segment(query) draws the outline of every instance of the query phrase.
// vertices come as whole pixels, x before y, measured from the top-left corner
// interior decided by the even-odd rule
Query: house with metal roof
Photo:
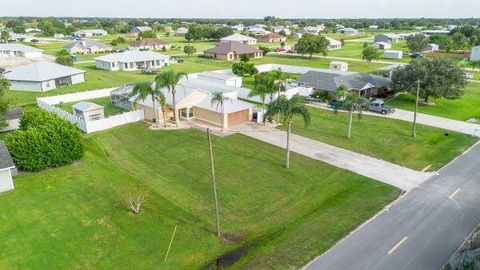
[[[148,50],[152,51],[159,50],[168,50],[170,49],[172,45],[168,42],[157,38],[145,38],[138,41],[136,41],[130,44],[129,49],[130,50],[143,50],[141,51]]]
[[[10,81],[12,90],[16,90],[38,92],[44,92],[65,86],[81,83],[85,81],[84,74],[87,73],[83,70],[45,61],[33,63],[28,65],[20,66],[7,73],[4,73],[4,77]]]
[[[0,44],[0,58],[15,57],[36,58],[42,57],[43,55],[43,50],[33,47],[17,43],[6,43],[4,44]]]
[[[237,33],[228,36],[221,39],[220,38],[220,42],[231,42],[229,41],[239,42],[248,45],[253,45],[257,43],[257,39]]]
[[[105,36],[108,34],[107,31],[106,31],[102,29],[82,29],[84,30],[80,30],[73,32],[73,36],[81,38],[90,37],[100,37]]]
[[[239,76],[222,73],[205,71],[197,74],[198,79],[212,82],[235,87],[241,87],[242,85],[242,77]]]
[[[102,43],[94,40],[82,39],[83,40],[78,40],[71,43],[63,47],[71,54],[89,54],[102,53],[113,50],[112,49],[112,47]]]
[[[6,145],[5,145],[4,141],[0,141],[0,193],[10,191],[14,189],[13,176],[17,175],[17,170],[11,157]]]
[[[77,103],[72,106],[73,111],[76,116],[87,121],[92,121],[99,120],[104,118],[104,107],[95,103],[84,101],[82,101]]]
[[[216,47],[205,51],[204,52],[205,57],[210,58],[219,59],[229,61],[239,60],[242,54],[246,54],[252,58],[259,58],[263,57],[263,52],[257,48],[251,47],[242,43],[233,41],[229,41],[227,42],[222,42],[218,43]]]
[[[160,68],[165,66],[170,65],[170,56],[161,54],[155,52],[149,51],[144,51],[131,50],[120,53],[114,53],[99,57],[95,58],[96,68],[112,71],[116,71],[120,70],[127,71],[141,70],[147,68]]]
[[[346,72],[330,70],[323,71],[310,71],[304,74],[298,81],[301,86],[311,87],[318,91],[326,91],[332,94],[334,94],[337,88],[343,85],[352,91],[356,91],[361,95],[370,97],[377,94],[379,89],[383,88],[387,88],[391,81],[387,78],[380,76],[367,73]]]

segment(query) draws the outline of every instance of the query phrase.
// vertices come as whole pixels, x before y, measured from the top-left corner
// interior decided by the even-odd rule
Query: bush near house
[[[15,164],[18,168],[30,171],[40,171],[50,167],[56,167],[72,163],[74,161],[83,157],[85,151],[82,136],[76,126],[60,118],[54,114],[40,109],[33,109],[24,113],[20,121],[20,129],[6,136],[5,140]]]

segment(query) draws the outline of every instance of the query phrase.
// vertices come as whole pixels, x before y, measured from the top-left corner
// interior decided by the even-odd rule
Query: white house
[[[371,30],[375,30],[379,29],[379,25],[370,25],[369,28]]]
[[[268,31],[262,28],[258,27],[251,27],[246,31],[249,33],[254,35],[258,35],[263,36],[270,33],[270,31]]]
[[[477,47],[473,47],[471,52],[470,61],[480,61],[480,46],[475,46]]]
[[[220,42],[225,42],[234,41],[242,43],[248,45],[253,45],[257,43],[257,39],[247,36],[240,34],[236,33],[231,35],[220,39]]]
[[[304,33],[309,34],[316,35],[322,30],[317,26],[308,26],[303,28]]]
[[[27,28],[26,27],[25,32],[27,35],[33,35],[31,36],[35,35],[43,33],[42,32],[42,30],[35,28]]]
[[[342,71],[348,71],[348,63],[344,62],[336,61],[332,61],[330,64],[330,68],[331,70]]]
[[[343,34],[352,35],[358,35],[359,33],[359,31],[353,28],[341,28],[343,29],[339,29],[338,32]]]
[[[242,24],[238,24],[238,25],[231,26],[232,29],[236,31],[240,31],[240,32],[244,30],[245,28],[246,27]]]
[[[439,51],[439,45],[438,45],[434,43],[430,43],[430,45],[429,43],[425,49],[427,51],[434,52]]]
[[[325,37],[328,41],[329,42],[328,49],[331,50],[341,49],[342,47],[342,43],[339,41],[329,37]]]
[[[85,37],[100,37],[105,36],[108,34],[107,31],[106,31],[102,29],[82,29],[84,30],[79,30],[73,33],[73,36],[78,37],[84,38]]]
[[[197,74],[197,78],[200,80],[204,80],[213,82],[228,86],[238,87],[242,87],[242,77],[240,77],[235,75],[223,74],[225,73],[209,72],[208,71]]]
[[[384,53],[384,58],[393,59],[401,59],[403,57],[403,53],[402,51],[390,50],[385,50]]]
[[[14,189],[14,185],[12,177],[16,175],[17,171],[7,148],[4,142],[0,140],[0,193],[13,190]]]
[[[139,70],[147,68],[160,68],[165,66],[170,65],[170,56],[165,55],[161,54],[151,51],[143,51],[131,50],[120,53],[115,53],[95,58],[96,66],[97,68],[112,71],[116,71],[120,70],[127,71]]]
[[[152,30],[150,27],[146,26],[137,26],[133,28],[132,27],[131,33],[135,33],[137,34]]]
[[[76,116],[85,120],[86,121],[93,121],[97,120],[104,119],[104,107],[97,104],[90,102],[82,101],[73,105],[72,108]]]
[[[45,61],[33,63],[28,65],[20,66],[7,73],[4,73],[4,77],[10,81],[12,90],[16,90],[38,92],[44,92],[61,87],[80,83],[85,81],[84,75],[86,72],[82,70],[54,63]]]
[[[177,29],[175,33],[175,36],[184,36],[189,32],[188,28],[181,27]]]
[[[43,56],[43,50],[29,46],[21,44],[13,43],[7,43],[5,44],[0,44],[0,58],[13,57],[38,58]]]
[[[302,38],[303,34],[304,33],[298,32],[296,33],[295,33],[291,36],[295,39],[299,39]]]
[[[376,42],[375,45],[376,48],[379,49],[383,50],[390,49],[391,49],[392,45],[390,43],[384,42]]]

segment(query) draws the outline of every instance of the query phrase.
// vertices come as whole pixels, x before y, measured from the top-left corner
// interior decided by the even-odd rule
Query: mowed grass
[[[341,49],[333,50],[328,50],[328,56],[337,57],[342,57],[356,59],[362,59],[362,51],[364,47],[364,43],[360,42],[345,42]],[[384,57],[384,50],[378,50],[379,56],[379,61],[400,62],[407,63],[411,61],[410,57],[408,55],[408,49],[406,46],[406,42],[401,42],[397,43],[392,43],[392,50],[397,50],[404,51],[403,59],[392,59]],[[373,43],[366,43],[369,45],[373,45]]]
[[[100,97],[102,98],[98,98],[86,100],[83,101],[90,102],[100,105],[104,107],[104,113],[105,117],[107,117],[123,113],[125,112],[125,110],[119,107],[113,105],[110,97]],[[78,103],[78,101],[76,102],[65,103],[62,105],[57,105],[57,107],[68,112],[73,113],[74,113],[73,110],[72,106],[77,103]]]
[[[216,239],[214,206],[206,134],[196,130],[161,132],[148,130],[146,125],[139,123],[88,136],[86,142],[87,151],[84,159],[71,165],[36,173],[23,173],[15,178],[16,190],[0,196],[0,233],[2,237],[0,244],[0,269],[62,269],[83,268],[118,269],[195,269],[210,263],[222,254],[243,246],[252,247],[236,267],[242,269],[286,269],[299,268],[326,250],[397,197],[401,192],[393,187],[303,156],[292,154],[292,167],[288,170],[284,168],[284,150],[241,135],[213,139],[222,231],[232,242],[222,242]],[[137,187],[149,194],[139,216],[131,215],[121,201],[125,188]],[[178,228],[167,263],[163,261],[175,225]]]
[[[347,149],[417,170],[421,170],[430,165],[430,171],[438,170],[454,158],[465,151],[476,142],[478,138],[445,130],[421,125],[417,125],[417,136],[414,140],[411,136],[412,125],[410,122],[365,115],[359,120],[356,114],[353,120],[351,140],[347,138],[348,122],[348,113],[341,113],[335,114],[331,111],[308,107],[311,114],[311,124],[306,129],[300,119],[295,119],[293,130],[294,133],[336,146]]]
[[[449,100],[444,98],[436,99],[429,99],[436,105],[425,105],[419,104],[419,112],[452,119],[463,121],[473,118],[480,119],[480,83],[472,82],[467,84],[464,95],[460,99]],[[415,104],[415,96],[408,94],[402,94],[388,101],[388,104],[397,108],[413,111]]]

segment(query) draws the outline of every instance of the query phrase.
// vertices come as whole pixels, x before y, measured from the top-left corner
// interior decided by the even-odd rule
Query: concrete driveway
[[[404,167],[385,161],[347,150],[304,137],[298,135],[292,134],[291,139],[291,151],[302,155],[307,156],[356,173],[397,187],[403,190],[408,191],[416,187],[435,174],[434,173],[420,172]],[[286,132],[274,128],[253,123],[249,123],[235,128],[236,131],[245,135],[282,148],[286,148]]]

